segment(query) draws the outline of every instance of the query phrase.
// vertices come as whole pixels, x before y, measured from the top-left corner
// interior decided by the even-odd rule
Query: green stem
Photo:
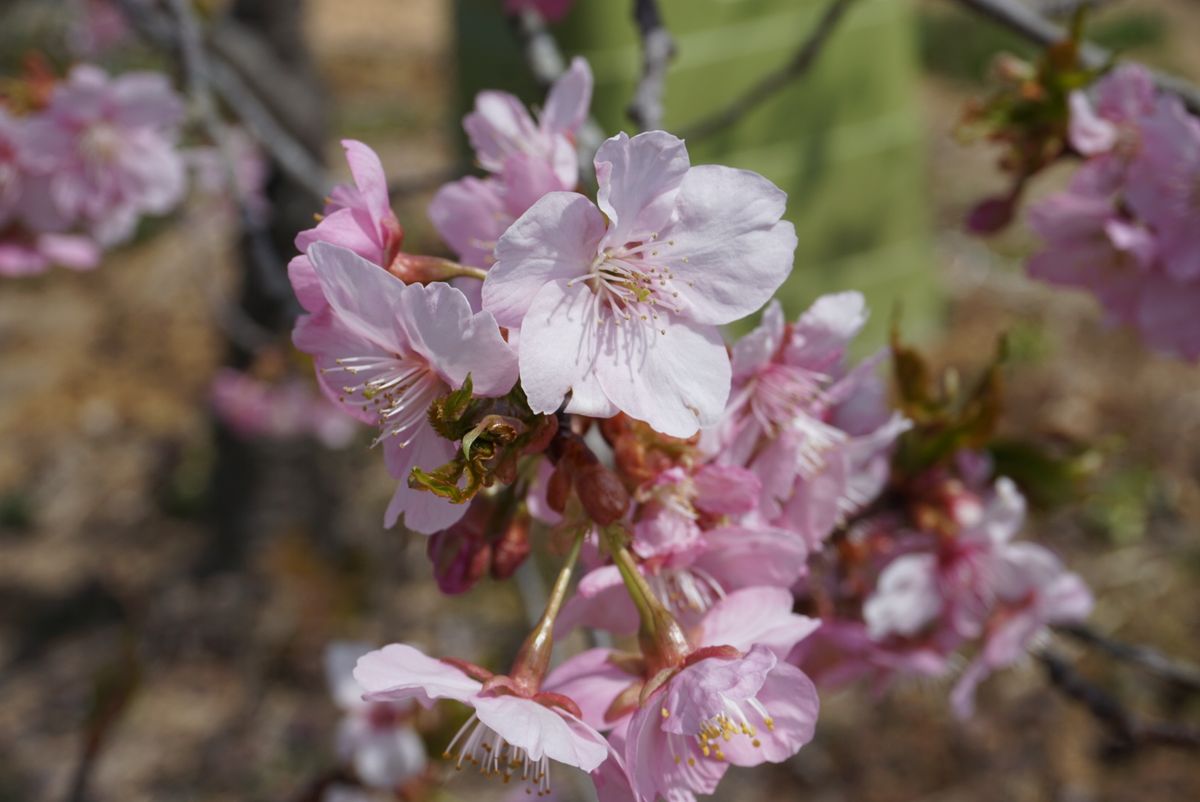
[[[628,592],[639,614],[640,623],[638,636],[640,646],[653,674],[663,669],[679,665],[691,650],[686,636],[676,619],[655,595],[637,567],[632,555],[623,542],[619,528],[611,527],[604,530],[608,547]]]
[[[567,596],[571,577],[579,556],[587,530],[583,529],[575,538],[570,550],[551,590],[547,604],[540,620],[527,637],[517,655],[510,677],[530,693],[536,693],[548,669],[553,645],[553,633],[555,621]]]

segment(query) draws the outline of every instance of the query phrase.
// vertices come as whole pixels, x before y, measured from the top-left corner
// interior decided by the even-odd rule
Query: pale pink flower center
[[[595,258],[587,274],[568,281],[568,287],[583,281],[593,290],[595,301],[594,311],[598,322],[605,311],[612,320],[633,322],[635,319],[665,332],[658,324],[660,309],[677,314],[682,308],[674,283],[677,279],[660,255],[663,250],[674,247],[674,240],[660,242],[657,234],[652,234],[646,241],[627,244],[618,248],[606,248]]]
[[[82,136],[80,142],[81,151],[90,162],[102,164],[110,164],[116,161],[120,151],[122,137],[120,131],[109,123],[99,122],[90,126]]]
[[[372,355],[336,359],[336,367],[326,368],[325,372],[340,372],[351,378],[341,388],[340,402],[362,406],[376,413],[381,431],[376,444],[388,438],[398,438],[401,449],[410,444],[425,422],[428,408],[435,399],[449,388],[424,360],[414,354],[404,356],[396,354],[389,356]],[[364,373],[372,377],[357,383],[349,383]]]
[[[782,430],[792,430],[798,433],[801,445],[798,457],[802,475],[809,477],[820,471],[824,464],[824,453],[846,441],[846,433],[820,419],[822,411],[826,404],[821,387],[829,380],[825,374],[792,365],[772,363],[760,372],[747,386],[739,405],[748,406],[748,411],[770,437],[777,437]]]
[[[443,754],[443,758],[449,760],[457,756],[456,770],[462,770],[464,763],[476,766],[484,776],[501,778],[504,783],[508,783],[515,777],[528,784],[527,794],[535,788],[537,797],[550,795],[549,758],[544,754],[539,760],[532,760],[525,749],[510,744],[494,730],[481,722],[473,713],[455,736]]]

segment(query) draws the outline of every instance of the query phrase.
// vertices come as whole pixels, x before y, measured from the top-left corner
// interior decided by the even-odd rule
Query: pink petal
[[[718,515],[738,515],[748,513],[756,507],[761,490],[761,483],[757,475],[746,468],[709,464],[698,469],[693,476],[696,492],[695,506],[702,511]]]
[[[393,216],[389,197],[387,179],[381,162],[374,150],[360,141],[345,139],[341,141],[348,163],[365,210],[371,219],[377,223]]]
[[[518,354],[521,382],[532,411],[550,415],[560,407],[566,394],[594,365],[597,348],[591,315],[595,305],[592,290],[582,283],[568,289],[565,281],[553,281],[539,288],[522,326],[522,346]],[[485,281],[485,308],[488,302],[487,285]]]
[[[450,461],[456,450],[454,444],[438,435],[427,424],[404,449],[395,447],[390,437],[383,441],[385,459],[390,474],[398,480],[397,487],[385,513],[384,527],[392,527],[403,512],[406,529],[424,534],[431,534],[446,528],[460,520],[467,510],[467,504],[455,504],[429,491],[413,489],[408,486],[409,472],[413,466],[430,472]]]
[[[469,677],[456,667],[429,657],[408,644],[392,644],[360,657],[352,674],[363,690],[365,697],[371,701],[400,701],[415,699],[427,707],[436,699],[447,698],[467,703],[482,688],[481,683]]]
[[[489,271],[483,287],[483,304],[503,327],[520,327],[538,291],[550,282],[559,279],[567,280],[587,274],[605,230],[603,216],[589,200],[575,193],[553,192],[544,196],[510,226],[500,239],[495,250],[496,262]]]
[[[773,728],[757,727],[756,736],[762,745],[755,747],[750,738],[736,736],[724,745],[725,754],[731,765],[752,766],[767,762],[781,762],[795,755],[800,748],[812,740],[819,711],[819,698],[814,684],[804,672],[792,665],[780,662],[768,675],[757,693],[757,699],[766,709],[774,723]]]
[[[555,81],[548,94],[540,119],[542,128],[548,132],[560,134],[571,134],[580,128],[587,116],[591,100],[593,84],[593,77],[586,59],[576,56],[571,62],[569,69]]]
[[[624,132],[614,136],[601,145],[595,157],[595,167],[598,184],[597,204],[609,219],[609,230],[605,239],[605,246],[619,247],[631,242],[647,240],[664,229],[672,214],[681,186],[689,172],[689,160],[683,140],[661,131],[640,133],[631,139]]]
[[[608,745],[601,735],[569,714],[550,709],[534,701],[507,695],[493,697],[476,697],[472,702],[480,722],[492,729],[512,745],[525,749],[530,759],[536,762],[544,755],[555,761],[590,772],[600,766],[608,757]]]
[[[509,153],[520,149],[523,144],[534,141],[538,134],[537,129],[524,106],[516,97],[508,93],[495,91],[485,91],[477,95],[474,110],[464,118],[463,126],[480,163],[488,171],[497,172],[502,169],[504,159]]]
[[[772,297],[791,271],[797,241],[793,224],[781,219],[786,207],[786,193],[757,173],[714,165],[702,165],[689,170],[679,189],[676,218],[660,234],[674,279],[672,284],[682,298],[688,317],[697,322],[718,325],[728,323],[756,311]]]
[[[668,436],[687,438],[696,433],[701,426],[713,425],[719,420],[729,394],[731,370],[723,339],[716,328],[692,324],[666,312],[656,321],[619,321],[609,317],[600,331],[590,327],[586,330],[600,338],[600,350],[596,358],[596,371],[605,395],[620,409],[634,418],[644,421],[657,431]]]
[[[502,336],[490,312],[474,313],[464,293],[446,283],[434,282],[427,285],[416,284],[408,286],[400,298],[394,314],[406,334],[410,347],[427,359],[431,367],[453,388],[460,388],[469,373],[472,379],[475,396],[500,396],[509,392],[517,381],[517,357]]]
[[[781,587],[749,587],[732,593],[712,606],[702,619],[700,643],[706,646],[731,645],[743,652],[757,645],[769,648],[780,660],[785,659],[797,643],[809,636],[820,626],[820,621],[792,612],[794,599],[789,589]]]
[[[429,218],[442,238],[465,264],[486,268],[494,262],[493,251],[497,241],[512,221],[506,210],[498,181],[494,179],[483,180],[469,176],[442,186],[431,201],[428,210]]]
[[[759,370],[769,364],[782,343],[785,325],[781,303],[776,299],[772,299],[763,311],[762,318],[758,326],[735,343],[732,348],[732,360],[733,376],[736,381],[748,379]]]
[[[577,703],[582,713],[582,720],[594,729],[602,731],[611,728],[615,722],[606,720],[605,716],[618,696],[640,678],[632,675],[616,665],[611,659],[612,650],[596,648],[588,650],[566,660],[549,674],[542,683],[542,690],[566,695]]]
[[[369,342],[387,349],[401,350],[405,344],[400,338],[396,324],[396,310],[407,286],[403,282],[349,250],[322,241],[308,247],[308,256],[320,281],[325,297],[339,319],[350,330]]]
[[[1080,153],[1086,156],[1091,156],[1109,151],[1117,144],[1118,134],[1116,127],[1110,122],[1097,115],[1086,95],[1080,91],[1075,91],[1070,94],[1069,101],[1070,111],[1069,138],[1072,146]]]

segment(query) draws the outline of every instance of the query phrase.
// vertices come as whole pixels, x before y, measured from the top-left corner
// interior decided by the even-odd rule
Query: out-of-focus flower
[[[510,391],[516,380],[516,358],[489,312],[473,313],[461,291],[442,283],[408,285],[346,248],[319,241],[309,248],[308,256],[328,307],[299,319],[293,336],[297,348],[314,356],[321,385],[342,408],[363,421],[377,424],[388,470],[400,482],[385,515],[385,525],[392,526],[403,512],[407,528],[427,534],[444,529],[460,519],[467,508],[433,494],[411,489],[407,480],[412,467],[437,467],[452,459],[456,446],[436,433],[426,415],[433,400],[463,385],[469,374],[477,396],[500,396]]]
[[[142,214],[165,214],[180,202],[186,187],[184,163],[175,145],[184,105],[163,74],[131,72],[113,78],[96,66],[85,65],[76,67],[54,91],[37,136],[31,136],[28,146],[37,160],[54,165],[43,169],[50,202],[64,229],[81,223],[102,246],[109,246],[128,240]]]
[[[386,790],[396,789],[425,772],[427,758],[424,743],[410,722],[411,705],[380,701],[364,701],[364,690],[353,677],[353,670],[358,659],[373,650],[366,644],[335,642],[328,646],[325,656],[327,682],[334,701],[345,714],[338,727],[337,746],[339,757],[353,767],[356,777],[366,786]]]
[[[229,128],[225,145],[227,152],[215,145],[184,150],[183,156],[192,173],[196,189],[212,198],[232,201],[229,190],[230,178],[234,182],[237,201],[257,224],[265,222],[270,214],[270,205],[264,193],[267,176],[267,163],[256,143],[240,128]]]
[[[669,436],[687,437],[718,420],[727,398],[730,376],[729,358],[717,327],[754,311],[768,299],[790,272],[796,240],[792,224],[782,220],[786,195],[758,174],[715,165],[691,167],[683,141],[663,132],[647,132],[630,139],[624,133],[608,140],[597,153],[598,205],[575,193],[553,192],[542,197],[504,233],[496,249],[497,260],[484,283],[483,302],[502,325],[521,329],[521,382],[533,411],[548,413],[557,410],[569,392],[566,411],[608,418],[619,410]]]
[[[231,368],[222,368],[214,377],[210,392],[215,411],[232,430],[245,437],[291,438],[311,435],[328,448],[341,448],[349,443],[355,432],[355,424],[329,400],[305,382],[293,379],[273,384]]]
[[[429,217],[442,237],[464,263],[487,269],[494,261],[493,250],[502,233],[537,200],[550,191],[574,191],[579,177],[574,139],[587,114],[592,92],[592,74],[585,60],[577,57],[549,90],[544,108],[535,121],[516,97],[504,92],[488,91],[478,94],[474,110],[463,120],[480,165],[492,175],[486,178],[467,177],[442,186],[429,205]]]

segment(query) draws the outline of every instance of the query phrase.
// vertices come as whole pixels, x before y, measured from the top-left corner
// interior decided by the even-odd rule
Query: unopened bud
[[[560,514],[564,512],[572,487],[571,476],[565,465],[560,464],[551,474],[548,481],[546,493],[547,505],[554,511]]]
[[[453,262],[437,257],[399,252],[388,266],[388,272],[407,283],[418,283],[425,284],[436,281],[447,281],[452,278],[462,275],[462,268]]]
[[[454,595],[466,592],[487,572],[492,556],[492,547],[486,542],[484,530],[491,506],[476,500],[471,506],[464,518],[453,526],[430,536],[427,542],[427,554],[433,564],[433,573],[440,590],[447,595]]]
[[[1014,200],[1008,196],[999,196],[985,199],[974,206],[968,214],[965,223],[968,232],[978,235],[990,235],[998,232],[1011,223],[1014,215]]]
[[[517,514],[497,540],[492,543],[491,574],[496,580],[503,580],[511,577],[529,555],[531,550],[529,539],[529,514]]]
[[[618,477],[610,470],[599,464],[591,464],[582,468],[576,478],[576,491],[583,506],[589,517],[599,526],[607,526],[623,518],[630,505],[630,495]]]

